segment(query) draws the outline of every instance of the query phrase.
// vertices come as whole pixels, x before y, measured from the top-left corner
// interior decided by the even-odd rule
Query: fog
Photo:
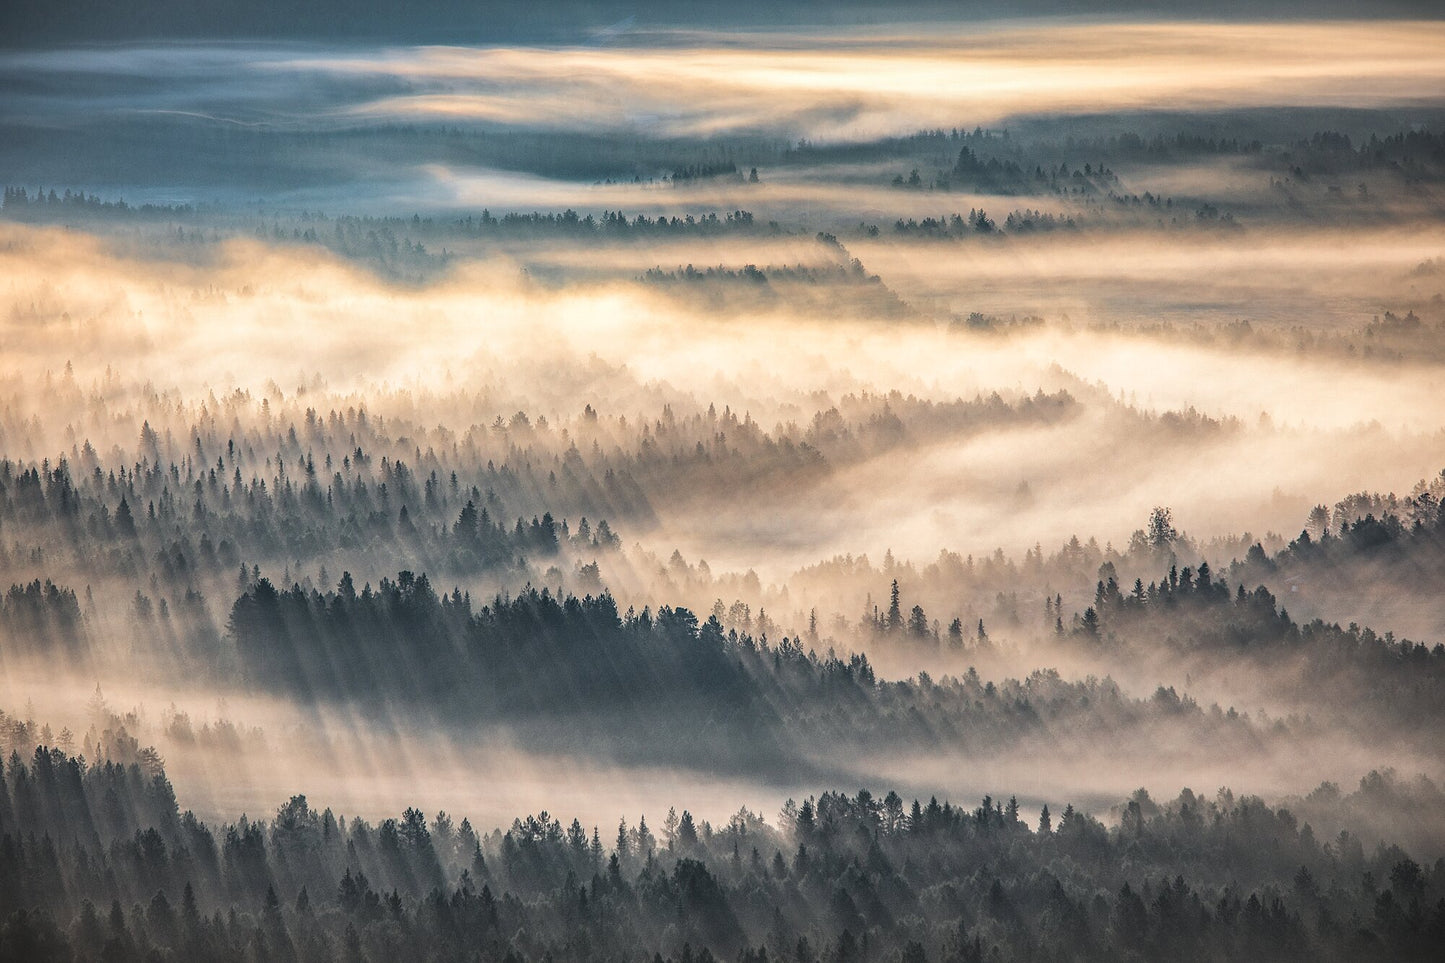
[[[702,613],[739,595],[771,611],[782,635],[802,632],[810,609],[852,621],[868,596],[883,602],[888,574],[834,593],[813,585],[779,597],[798,568],[843,553],[926,561],[947,550],[985,558],[999,547],[1012,557],[1080,535],[1123,549],[1156,503],[1167,502],[1191,534],[1297,532],[1315,502],[1431,476],[1445,460],[1445,439],[1429,415],[1439,373],[1435,364],[1382,365],[1055,322],[1002,333],[958,332],[929,319],[907,325],[868,318],[820,321],[778,305],[718,309],[652,291],[627,266],[682,261],[691,247],[674,242],[599,250],[539,244],[492,252],[424,286],[396,286],[326,252],[233,239],[216,243],[198,263],[116,254],[113,241],[49,229],[7,226],[9,276],[46,279],[34,288],[13,281],[7,315],[10,455],[54,464],[88,441],[106,467],[136,463],[143,420],[181,454],[198,431],[285,433],[304,413],[365,408],[374,424],[391,424],[398,459],[481,432],[483,448],[455,462],[464,479],[489,459],[549,461],[573,446],[604,439],[601,465],[628,460],[647,509],[581,502],[558,518],[606,515],[630,553],[601,561],[601,582],[629,604],[685,603]],[[529,748],[495,727],[435,743],[400,716],[380,729],[356,716],[321,724],[359,746],[382,742],[431,760],[424,776],[402,770],[381,781],[357,777],[378,762],[345,750],[323,767],[284,758],[268,738],[265,764],[235,786],[232,762],[214,770],[184,746],[164,748],[176,778],[195,787],[193,804],[216,814],[260,808],[292,771],[357,814],[390,812],[421,786],[444,808],[460,809],[466,772],[537,767],[537,779],[469,800],[468,811],[501,819],[562,784],[588,785],[586,816],[601,823],[676,784],[696,791],[689,804],[715,814],[804,790],[763,763],[757,784],[733,777],[707,789],[690,775],[635,769],[636,759],[589,763],[573,777],[557,775],[580,763],[547,739]],[[1347,757],[1339,751],[1270,750],[1246,770],[1237,756],[1163,754],[1157,729],[1133,766],[1092,766],[1026,791],[1100,801],[1166,771],[1171,783],[1212,785],[1229,769],[1261,791],[1297,794],[1387,762],[1406,772],[1429,764],[1366,744]],[[1041,627],[1003,630],[1021,653],[933,658],[899,653],[853,628],[833,640],[842,650],[867,651],[891,674],[963,670],[981,661],[994,679],[1023,675],[1040,663],[1116,677],[1139,698],[1165,683],[1227,707],[1290,714],[1301,706],[1277,692],[1211,684],[1206,669],[1173,670],[1054,650]],[[740,477],[733,504],[648,457],[649,446],[686,452],[691,440],[647,431],[666,405],[670,421],[702,417],[708,408],[746,412],[755,432],[822,445],[826,469],[760,464]],[[966,798],[1009,780],[1010,766],[973,753],[962,782],[920,777],[917,763],[811,761],[819,777],[949,789]],[[241,555],[313,579],[319,567],[373,581],[414,563],[450,589],[433,562],[375,551]],[[126,581],[22,560],[22,540],[9,555],[14,581],[44,578],[94,590],[97,608],[128,607]],[[818,241],[708,242],[709,259],[736,265],[750,248],[765,262],[830,264],[838,256]],[[886,435],[834,446],[803,432],[839,406],[905,419]],[[478,599],[534,582],[581,592],[567,562],[550,578],[544,566],[460,581]],[[132,619],[89,618],[101,653],[150,644]],[[224,569],[196,583],[210,600],[210,624],[224,628],[235,577]],[[985,592],[926,602],[937,618],[985,617]],[[675,549],[713,572],[702,584],[673,583],[659,562]],[[289,733],[299,724],[280,706],[253,714],[262,730]],[[96,683],[115,684],[105,655],[72,688],[76,700]],[[498,433],[487,425],[518,410],[546,429]],[[543,490],[508,508],[524,517],[561,505]],[[544,263],[562,273],[543,287],[523,276],[521,265]],[[1018,408],[1040,391],[1071,399],[1059,410]],[[902,255],[877,245],[854,250],[890,266]],[[763,579],[753,591],[728,582],[748,571]],[[295,331],[307,332],[304,367],[295,356]],[[578,405],[590,405],[604,420],[592,429]],[[317,438],[307,454],[344,454]],[[1349,622],[1354,613],[1325,606],[1319,614]],[[1404,249],[1394,263],[1409,263],[1422,249]]]
[[[745,50],[688,47],[534,50],[429,48],[413,55],[400,50],[381,57],[300,58],[274,65],[281,69],[403,78],[433,89],[358,105],[359,114],[391,118],[460,118],[509,125],[564,127],[583,123],[656,130],[671,136],[712,136],[730,130],[777,130],[810,138],[857,139],[949,124],[962,115],[990,124],[1016,114],[1135,108],[1164,103],[1187,109],[1299,102],[1348,106],[1413,103],[1431,82],[1439,82],[1437,23],[1373,25],[1364,33],[1354,24],[1188,25],[1109,23],[1016,28],[988,26],[958,32],[828,35],[752,35]]]
[[[801,960],[800,933],[842,960],[858,932],[911,962],[897,920],[920,919],[919,952],[949,959],[969,932],[1019,959],[1025,914],[999,908],[1065,854],[1059,894],[1111,919],[1090,895],[1187,875],[1228,941],[1230,899],[1275,892],[1296,947],[1328,947],[1329,919],[1369,919],[1395,958],[1428,957],[1441,871],[1445,625],[1438,604],[1445,547],[1445,269],[1438,21],[1135,22],[1059,19],[871,27],[619,28],[595,44],[142,43],[0,52],[0,175],[0,751],[0,829],[142,850],[152,819],[174,868],[125,870],[106,891],[66,882],[45,905],[0,890],[0,910],[48,908],[76,940],[89,939],[82,903],[177,901],[187,854],[207,913],[270,894],[266,940],[299,939],[312,898],[327,912],[315,959],[352,937],[376,959],[383,925],[351,897],[353,869],[392,919],[430,920],[427,892],[466,906],[484,881],[526,959],[565,939],[574,891],[634,921],[598,944],[735,954],[753,944]],[[709,874],[727,914],[660,922],[619,894],[679,883],[692,861]],[[949,858],[998,865],[999,883],[918,856],[935,843]],[[164,946],[165,912],[151,903],[126,932]],[[50,805],[33,801],[57,767],[76,774]],[[964,916],[934,891],[983,887]],[[1110,922],[1090,954],[1120,953],[1125,928]]]
[[[1081,408],[1051,422],[926,435],[848,463],[796,502],[784,491],[742,509],[735,528],[727,507],[677,491],[653,544],[740,568],[801,564],[836,552],[893,550],[925,560],[944,548],[984,553],[1088,534],[1120,544],[1155,503],[1166,500],[1193,531],[1295,531],[1303,523],[1291,499],[1317,500],[1358,490],[1384,490],[1436,473],[1445,445],[1431,407],[1441,373],[1435,364],[1379,365],[1077,325],[1046,324],[1001,336],[955,333],[930,322],[905,325],[792,316],[785,302],[720,315],[690,299],[663,298],[636,279],[647,263],[739,264],[746,245],[629,247],[611,252],[562,247],[490,256],[422,289],[397,288],[324,254],[231,241],[202,266],[121,258],[74,236],[12,227],[7,271],[16,279],[8,296],[7,359],[27,398],[39,381],[21,374],[72,366],[82,394],[108,367],[191,403],[241,387],[264,397],[266,382],[326,386],[304,402],[318,411],[385,385],[433,396],[413,418],[458,433],[521,409],[564,429],[585,404],[643,425],[666,403],[680,417],[712,406],[746,412],[766,430],[788,422],[803,426],[849,394],[901,392],[941,404],[1000,392],[1008,398],[1066,389]],[[20,454],[39,461],[88,438],[99,451],[133,443],[139,424],[115,426],[57,419]],[[856,246],[901,291],[932,262],[878,246]],[[755,248],[764,264],[827,264],[838,259],[815,242],[771,241]],[[1143,420],[1190,409],[1223,423],[1131,441]],[[1051,251],[1040,254],[1049,287],[1088,297],[1091,288]],[[1191,250],[1213,278],[1245,269],[1240,253],[1210,246]],[[551,267],[581,279],[540,287],[521,278],[522,265]],[[1193,278],[1168,282],[1198,299],[1192,318],[1215,317]],[[1273,251],[1253,283],[1279,278],[1287,257]],[[1140,319],[1114,316],[1107,299],[1092,309],[1095,321],[1127,325]],[[969,272],[1002,276],[1007,260],[993,255]],[[939,261],[929,281],[969,288]],[[294,331],[308,332],[305,365],[294,360]],[[216,339],[244,339],[246,354],[216,351]],[[469,396],[460,418],[447,416],[449,393]],[[687,519],[697,510],[712,517],[706,535]],[[1415,263],[1424,246],[1399,253],[1391,263]],[[1311,247],[1300,259],[1330,262],[1331,254]],[[1129,260],[1092,246],[1102,264]],[[1033,491],[1028,505],[1015,504],[1021,482]]]

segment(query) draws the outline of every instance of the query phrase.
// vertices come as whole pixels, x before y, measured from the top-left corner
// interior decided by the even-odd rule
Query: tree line
[[[318,808],[295,795],[269,816],[211,825],[182,810],[159,763],[94,762],[39,745],[27,758],[14,752],[0,771],[0,957],[32,961],[209,959],[213,960],[364,961],[409,956],[435,960],[638,960],[826,963],[1027,960],[1434,960],[1445,945],[1445,860],[1423,863],[1388,843],[1368,849],[1348,829],[1324,840],[1288,809],[1222,789],[1212,799],[1187,790],[1161,804],[1142,788],[1120,804],[1110,825],[1071,805],[1026,817],[1016,799],[983,798],[978,806],[833,790],[785,805],[774,822],[744,808],[718,826],[674,807],[658,822],[621,820],[614,833],[540,812],[486,832],[443,811],[430,817],[415,807],[376,823]],[[1371,773],[1356,796],[1382,778]]]

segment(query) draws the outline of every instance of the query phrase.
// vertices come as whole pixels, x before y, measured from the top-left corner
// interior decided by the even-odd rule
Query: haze
[[[1445,431],[1439,403],[1445,372],[1445,26],[1427,9],[1349,20],[1148,14],[964,20],[949,12],[669,16],[500,12],[492,30],[439,26],[429,5],[403,30],[379,6],[364,37],[318,6],[284,29],[262,8],[252,29],[154,7],[109,41],[27,14],[0,64],[0,591],[0,869],[50,882],[0,889],[0,956],[333,959],[414,953],[449,958],[865,959],[1433,959],[1445,943],[1445,758],[1435,734],[1445,718]]]

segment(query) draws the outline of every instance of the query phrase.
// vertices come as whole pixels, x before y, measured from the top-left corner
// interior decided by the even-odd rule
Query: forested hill
[[[427,575],[408,572],[359,586],[348,572],[325,593],[293,583],[288,589],[249,571],[219,635],[202,608],[187,603],[135,615],[168,640],[181,664],[227,690],[283,694],[313,707],[361,706],[372,712],[418,717],[459,733],[498,723],[537,748],[567,748],[585,730],[591,750],[618,761],[708,765],[731,772],[840,774],[839,761],[858,754],[939,754],[960,759],[1039,748],[1049,753],[1096,752],[1102,738],[1121,748],[1164,732],[1212,752],[1304,745],[1338,730],[1372,725],[1421,759],[1439,756],[1431,734],[1445,711],[1445,649],[1320,620],[1296,622],[1268,589],[1215,577],[1208,565],[1170,567],[1160,578],[1123,589],[1106,562],[1089,608],[1068,617],[1050,600],[1052,637],[1042,655],[1060,665],[1087,658],[1100,674],[1071,680],[1050,668],[991,679],[970,668],[884,680],[865,654],[837,650],[814,631],[789,635],[761,616],[750,631],[719,604],[704,619],[678,604],[622,612],[607,591],[582,597],[532,587],[482,602],[456,588],[439,593]],[[71,589],[37,581],[12,587],[0,602],[0,632],[7,652],[87,665],[91,623]],[[867,647],[930,653],[961,668],[967,658],[998,669],[1005,653],[981,632],[965,640],[957,620],[942,639],[918,605],[910,617],[897,597],[867,628]],[[1232,699],[1220,705],[1164,682],[1135,694],[1106,676],[1204,679],[1242,666],[1271,683],[1273,704],[1298,713],[1272,719],[1236,712]]]
[[[280,591],[262,578],[237,599],[228,621],[243,676],[256,688],[322,702],[353,700],[374,706],[403,705],[449,723],[501,721],[541,741],[570,741],[577,726],[589,731],[589,743],[619,758],[652,759],[690,765],[703,758],[711,768],[773,771],[822,765],[837,752],[900,751],[990,752],[1036,739],[1079,745],[1121,723],[1205,732],[1221,745],[1260,738],[1249,721],[1175,699],[1132,699],[1108,678],[1068,682],[1052,669],[996,684],[971,671],[957,677],[880,681],[865,655],[820,654],[797,638],[770,639],[725,629],[715,614],[702,621],[683,606],[620,613],[610,596],[560,597],[533,589],[477,607],[457,590],[439,596],[426,577],[405,572],[358,591],[347,574],[333,592]]]
[[[1196,568],[1171,566],[1167,576],[1146,585],[1138,578],[1126,592],[1112,576],[1112,565],[1104,565],[1092,605],[1066,623],[1056,616],[1056,631],[1088,649],[1103,650],[1114,658],[1171,659],[1195,671],[1244,664],[1278,679],[1282,697],[1308,702],[1326,694],[1336,697],[1331,703],[1331,712],[1352,718],[1354,724],[1390,725],[1405,730],[1417,729],[1422,720],[1440,718],[1445,709],[1445,644],[1430,646],[1354,624],[1347,626],[1319,619],[1297,622],[1264,584],[1247,591],[1244,584],[1214,578],[1206,562]]]
[[[1394,846],[1366,850],[1349,830],[1325,840],[1289,810],[1222,790],[1211,800],[1186,790],[1162,806],[1141,789],[1123,803],[1113,828],[1068,805],[1025,822],[1015,801],[985,797],[977,807],[831,792],[786,805],[774,822],[744,808],[718,827],[675,808],[653,823],[623,820],[614,832],[538,813],[489,832],[442,812],[430,817],[415,808],[376,824],[312,807],[305,796],[292,797],[272,817],[211,826],[180,810],[158,758],[121,741],[110,760],[96,764],[39,746],[28,759],[13,751],[0,779],[0,960],[257,960],[537,960],[664,959],[669,962],[927,960],[1434,960],[1445,937],[1445,860],[1424,866]],[[1384,806],[1406,788],[1373,773],[1355,794],[1318,804],[1318,812],[1339,817],[1352,801]],[[24,742],[33,729],[1,713],[7,743]]]

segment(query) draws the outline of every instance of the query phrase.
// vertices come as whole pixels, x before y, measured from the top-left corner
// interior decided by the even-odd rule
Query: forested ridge
[[[1257,739],[1247,722],[1187,703],[1128,698],[1111,679],[1066,682],[1052,669],[994,683],[970,671],[959,677],[879,681],[865,654],[819,654],[798,638],[768,639],[726,629],[715,614],[702,621],[683,606],[619,614],[611,597],[559,598],[535,589],[479,607],[458,592],[439,596],[424,576],[403,573],[358,593],[348,575],[333,592],[279,591],[263,578],[235,602],[229,624],[243,672],[257,687],[295,691],[301,698],[391,701],[453,721],[505,720],[518,726],[538,719],[564,726],[555,738],[567,739],[574,726],[589,728],[595,743],[622,757],[656,755],[682,763],[703,753],[714,768],[748,765],[817,765],[814,754],[843,750],[944,749],[951,753],[991,750],[1035,738],[1082,740],[1128,721],[1141,726],[1202,725],[1219,741]]]
[[[28,758],[11,751],[0,796],[0,956],[30,960],[270,959],[283,960],[381,959],[400,953],[427,959],[543,959],[792,960],[1235,959],[1432,960],[1445,933],[1445,860],[1424,867],[1395,846],[1366,846],[1348,830],[1324,840],[1288,809],[1222,789],[1211,799],[1186,790],[1162,805],[1141,789],[1121,804],[1113,828],[1068,804],[1026,822],[1015,799],[985,797],[978,806],[829,791],[786,806],[773,820],[744,809],[718,827],[672,808],[665,817],[591,828],[542,812],[489,831],[441,811],[430,817],[415,808],[376,823],[319,809],[299,794],[266,816],[211,826],[182,811],[158,760],[122,743],[116,758],[94,763],[39,745]],[[1351,798],[1378,799],[1405,791],[1391,776],[1370,775]],[[34,725],[6,717],[7,743],[32,741]],[[1344,809],[1338,796],[1314,804]]]
[[[257,566],[229,570],[213,555],[196,575],[179,546],[155,557],[174,593],[169,604],[138,589],[130,605],[132,625],[170,640],[173,660],[225,687],[287,693],[305,703],[387,706],[455,725],[507,721],[546,743],[571,738],[552,724],[593,726],[611,755],[637,759],[656,752],[685,764],[703,744],[717,766],[813,766],[837,750],[887,751],[891,747],[993,752],[1047,738],[1058,748],[1116,729],[1178,729],[1218,746],[1328,734],[1332,725],[1374,725],[1433,757],[1439,750],[1420,723],[1440,717],[1445,649],[1316,618],[1296,621],[1263,583],[1250,590],[1244,578],[1290,566],[1363,564],[1387,552],[1398,561],[1439,551],[1439,519],[1427,526],[1422,514],[1436,505],[1427,487],[1401,504],[1417,518],[1409,530],[1391,513],[1345,521],[1363,496],[1340,503],[1341,534],[1315,541],[1306,533],[1270,558],[1256,542],[1229,570],[1241,579],[1215,578],[1208,562],[1182,567],[1170,560],[1191,547],[1158,511],[1126,555],[1102,556],[1091,605],[1067,614],[1062,596],[1046,590],[1035,613],[1020,614],[1015,592],[1002,622],[1003,641],[955,616],[945,629],[893,581],[892,598],[839,638],[812,618],[804,630],[791,630],[739,601],[696,614],[681,602],[620,610],[591,563],[577,565],[575,577],[598,587],[585,597],[544,586],[477,600],[458,586],[438,592],[427,574],[408,571],[359,585],[349,571],[323,592],[307,580],[278,585]],[[10,651],[91,665],[95,614],[72,587],[37,580],[11,586],[0,607]],[[609,530],[569,532],[548,514],[508,531],[468,500],[450,529],[433,525],[430,534],[447,556],[511,564],[487,540],[550,559],[575,543],[594,554],[608,547]],[[1160,684],[1151,697],[1129,696],[1108,674],[1146,666],[1160,678],[1224,670],[1244,663],[1280,679],[1276,696],[1295,713],[1258,723],[1232,705],[1197,701],[1186,686]],[[1042,659],[1090,659],[1102,676],[1071,681],[1045,667],[1019,677],[982,676],[972,667],[880,680],[865,652],[901,651],[1003,666],[1022,618],[1039,625],[1049,646]],[[1030,572],[1045,586],[1089,566],[1090,549],[1069,546],[1047,563],[1032,551],[1020,567],[999,557],[953,573],[961,581]],[[35,472],[17,479],[15,505],[58,503],[62,522],[79,501],[63,472],[54,473],[48,499]],[[1124,590],[1116,568],[1152,563],[1168,572]],[[142,529],[125,513],[108,522],[119,544],[136,546]],[[232,605],[214,614],[197,585],[239,592]],[[941,575],[898,567],[910,592]],[[1311,706],[1323,691],[1334,696],[1328,713]],[[647,735],[660,725],[679,738],[656,742]],[[1392,541],[1365,535],[1376,530],[1395,533]]]

